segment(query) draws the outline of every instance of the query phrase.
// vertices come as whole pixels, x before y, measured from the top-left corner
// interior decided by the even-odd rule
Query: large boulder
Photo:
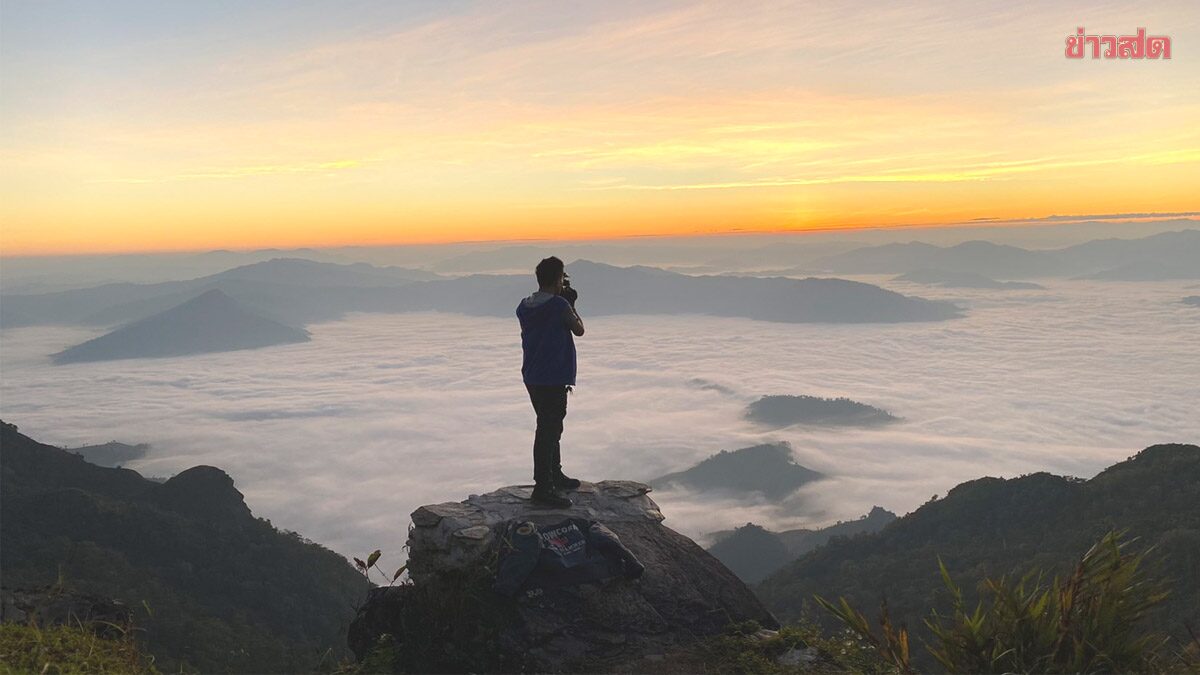
[[[563,510],[534,507],[529,500],[531,486],[511,486],[456,502],[422,506],[413,513],[408,538],[410,583],[372,590],[349,631],[349,644],[361,661],[379,644],[390,645],[397,659],[389,666],[399,670],[528,670],[542,672],[591,671],[666,652],[722,631],[726,624],[751,620],[775,629],[779,623],[732,572],[693,541],[663,525],[664,516],[649,495],[650,486],[628,481],[585,483],[570,495],[575,505]],[[609,528],[646,568],[636,580],[622,577],[558,588],[531,589],[510,599],[491,590],[505,532],[513,522],[531,521],[542,527],[570,517],[599,521]],[[476,649],[487,649],[489,654],[472,655]]]

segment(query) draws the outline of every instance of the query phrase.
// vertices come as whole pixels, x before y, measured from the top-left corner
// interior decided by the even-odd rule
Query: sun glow
[[[1061,37],[1072,11],[1059,8],[1024,18],[983,2],[973,9],[995,19],[982,27],[970,12],[928,3],[881,18],[848,9],[763,6],[756,12],[719,6],[653,11],[624,6],[591,20],[554,12],[541,26],[527,26],[516,12],[482,7],[363,34],[323,33],[318,24],[295,30],[303,39],[281,44],[229,39],[226,51],[204,46],[234,30],[219,23],[175,45],[149,39],[121,49],[102,41],[57,54],[53,40],[22,39],[22,30],[45,30],[30,8],[6,9],[4,130],[0,171],[0,242],[4,255],[527,239],[568,239],[958,223],[978,218],[1019,219],[1066,213],[1195,211],[1200,144],[1197,66],[1181,52],[1171,62],[1085,63],[1062,59]],[[1137,19],[1196,23],[1194,8],[1169,4]],[[1011,53],[1012,31],[1029,32],[1030,49]],[[966,37],[974,47],[968,54],[950,49]],[[914,38],[904,25],[930,26]],[[835,38],[815,42],[813,29]]]

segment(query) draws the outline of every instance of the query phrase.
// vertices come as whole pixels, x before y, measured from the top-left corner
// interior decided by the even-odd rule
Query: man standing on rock
[[[573,503],[558,490],[579,488],[580,481],[566,476],[561,469],[560,442],[566,410],[568,393],[575,384],[576,372],[576,351],[572,335],[583,336],[584,326],[574,307],[578,294],[570,285],[561,260],[555,256],[541,260],[536,269],[539,290],[521,301],[515,312],[520,322],[523,353],[523,378],[536,414],[537,423],[533,448],[535,485],[532,495],[532,502],[557,508],[568,508]]]

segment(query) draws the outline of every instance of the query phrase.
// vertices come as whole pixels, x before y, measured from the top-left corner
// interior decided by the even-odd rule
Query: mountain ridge
[[[885,594],[894,620],[916,627],[929,608],[947,609],[947,598],[937,571],[940,560],[974,603],[977,583],[987,576],[1017,575],[1035,568],[1050,573],[1066,573],[1069,565],[1110,529],[1127,530],[1145,546],[1157,546],[1157,556],[1176,588],[1158,616],[1159,626],[1179,635],[1185,621],[1200,620],[1200,508],[1200,446],[1176,443],[1152,445],[1086,480],[1040,472],[1009,479],[984,477],[957,485],[942,498],[935,498],[876,533],[832,541],[779,569],[754,589],[781,620],[812,619],[834,628],[835,622],[812,602],[814,593],[832,599],[843,596],[859,607],[874,607]]]
[[[35,441],[7,422],[0,421],[0,506],[5,518],[0,533],[0,561],[6,587],[32,589],[58,583],[69,589],[121,600],[137,613],[138,634],[163,671],[242,672],[294,672],[314,669],[324,651],[348,658],[344,632],[368,584],[344,557],[253,516],[230,476],[216,467],[192,467],[160,485],[129,469],[98,467],[69,451]]]
[[[423,311],[445,311],[477,316],[510,316],[517,302],[535,289],[533,274],[501,275],[482,274],[373,286],[297,285],[263,277],[269,265],[247,278],[211,275],[200,280],[143,285],[121,284],[35,295],[3,295],[0,319],[5,327],[56,323],[98,325],[137,320],[173,306],[198,291],[220,290],[256,313],[287,326],[337,319],[352,311],[397,313]],[[692,276],[644,266],[620,267],[578,259],[567,266],[588,315],[639,314],[702,314],[778,322],[881,323],[946,320],[962,316],[962,309],[951,303],[904,295],[871,284],[843,279],[805,279]]]
[[[857,248],[847,252],[814,260],[811,264],[837,273],[852,274],[906,274],[925,268],[954,273],[973,273],[993,278],[1010,279],[1046,277],[1101,278],[1116,275],[1122,266],[1131,266],[1140,273],[1130,279],[1156,279],[1151,273],[1156,266],[1173,270],[1167,278],[1200,278],[1200,266],[1193,261],[1200,258],[1200,229],[1188,229],[1159,233],[1136,239],[1115,239],[1095,240],[1056,249],[1036,250],[975,240],[947,247],[942,247],[920,242],[897,243]]]
[[[722,450],[685,470],[666,474],[647,482],[654,487],[673,485],[702,490],[723,490],[743,494],[757,492],[770,499],[781,499],[805,484],[823,478],[823,474],[798,464],[795,460],[790,442],[766,443],[730,451]]]
[[[291,327],[254,313],[218,289],[211,289],[175,307],[127,324],[111,332],[63,350],[50,356],[55,365],[83,362],[136,358],[168,357],[256,348],[311,340],[308,331]]]

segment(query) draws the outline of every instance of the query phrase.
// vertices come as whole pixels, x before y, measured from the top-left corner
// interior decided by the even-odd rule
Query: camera
[[[578,292],[571,287],[569,277],[564,271],[563,278],[562,290],[560,294],[563,297],[568,300],[573,308],[578,296]]]

